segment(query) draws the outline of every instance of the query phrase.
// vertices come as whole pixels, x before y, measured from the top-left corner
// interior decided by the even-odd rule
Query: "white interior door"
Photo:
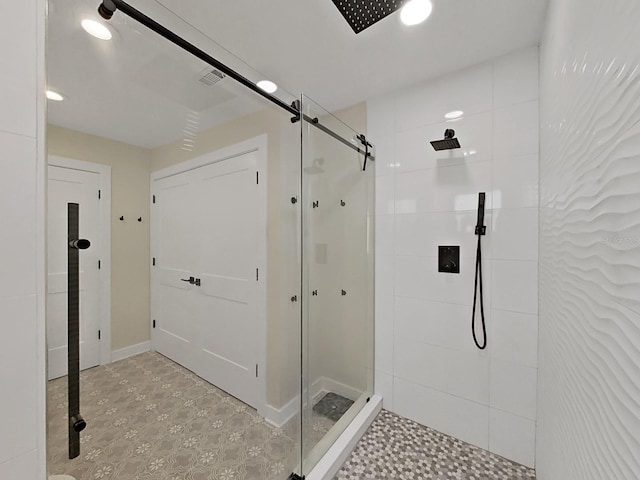
[[[156,264],[153,268],[155,313],[154,346],[156,350],[190,369],[206,380],[256,408],[260,407],[261,396],[258,372],[265,346],[263,319],[259,313],[257,269],[260,265],[259,257],[264,250],[265,233],[261,232],[260,215],[259,186],[256,180],[257,152],[250,152],[154,181],[155,195],[153,237]],[[181,281],[190,277],[198,278],[200,285]]]
[[[154,346],[157,351],[192,370],[196,369],[196,348],[194,344],[197,335],[195,293],[186,280],[195,273],[199,247],[196,234],[197,216],[195,210],[197,198],[193,172],[187,172],[156,181],[154,187],[156,202],[153,206],[154,214],[154,226],[153,233],[155,266],[152,267],[154,295],[154,307],[156,327],[153,333]]]
[[[200,242],[197,276],[201,279],[201,287],[197,287],[200,331],[198,342],[199,351],[198,374],[213,384],[253,406],[258,407],[257,369],[260,335],[256,306],[258,253],[260,238],[258,220],[258,186],[256,182],[256,153],[254,152],[199,168],[199,195],[200,217],[206,220],[199,223],[198,235]]]
[[[79,227],[80,237],[91,240],[91,248],[80,252],[80,368],[85,369],[98,365],[100,361],[100,343],[99,339],[100,319],[100,289],[98,263],[99,255],[99,202],[98,198],[99,182],[99,175],[95,173],[52,166],[48,167],[48,280],[47,313],[48,373],[49,379],[67,375],[67,203],[76,203],[80,204],[80,218]]]

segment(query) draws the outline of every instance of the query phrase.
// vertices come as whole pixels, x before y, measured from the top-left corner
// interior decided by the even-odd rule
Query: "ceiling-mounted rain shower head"
[[[442,140],[430,141],[431,144],[436,151],[447,150],[461,148],[461,146],[457,138],[455,138],[455,131],[452,129],[446,129],[444,135],[444,139]]]
[[[397,10],[405,3],[405,0],[387,0],[383,1],[360,0],[332,0],[335,5],[356,34],[357,34],[381,20]]]
[[[112,0],[105,0],[98,6],[98,12],[102,18],[106,20],[110,20],[115,12],[117,8],[115,4]]]

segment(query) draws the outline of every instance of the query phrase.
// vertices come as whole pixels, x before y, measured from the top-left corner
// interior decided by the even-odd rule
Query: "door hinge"
[[[154,256],[152,260],[152,265],[155,266],[156,264],[156,259]]]
[[[98,339],[101,340],[101,330],[98,330]]]
[[[152,328],[154,328],[155,330],[156,326],[156,320],[153,320],[152,323]]]
[[[101,269],[101,260],[98,260],[98,269]]]
[[[256,172],[256,184],[259,184],[259,172]]]
[[[99,188],[98,193],[98,199],[101,199],[101,191]]]
[[[258,364],[256,364],[256,378],[258,378],[258,374],[259,370]]]
[[[156,202],[156,197],[154,194],[152,197],[152,203],[155,204]]]
[[[256,281],[259,281],[259,270],[260,269],[256,268]]]

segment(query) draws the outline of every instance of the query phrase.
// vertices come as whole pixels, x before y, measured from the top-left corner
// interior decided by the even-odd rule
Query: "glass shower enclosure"
[[[302,446],[303,472],[306,476],[369,400],[373,392],[373,298],[374,164],[352,146],[365,148],[358,138],[360,134],[321,107],[307,96],[303,95],[301,101],[303,112],[301,174],[302,210],[301,225],[302,247],[302,427]],[[317,124],[330,129],[338,138],[318,128]]]
[[[163,37],[119,8],[106,24],[115,32],[112,43],[101,43],[85,35],[76,25],[83,18],[98,18],[96,0],[49,0],[48,82],[68,93],[69,102],[49,105],[51,155],[75,156],[82,123],[95,127],[90,133],[134,144],[136,129],[166,131],[165,138],[147,146],[150,209],[149,230],[151,313],[149,328],[154,358],[194,383],[204,393],[194,400],[202,416],[189,417],[174,397],[159,389],[152,414],[139,415],[137,430],[158,436],[144,441],[165,448],[168,436],[155,419],[175,414],[173,429],[186,437],[172,450],[157,454],[176,467],[182,462],[204,470],[238,472],[235,478],[281,480],[313,476],[315,467],[374,394],[374,151],[362,141],[367,130],[365,105],[350,110],[351,127],[305,95],[288,94],[282,87],[270,99],[177,43]],[[234,172],[248,154],[265,162],[245,175],[255,187],[260,169],[260,185],[265,185],[266,210],[264,275],[260,264],[260,282],[265,282],[264,333],[248,320],[243,334],[256,336],[265,354],[245,369],[252,381],[255,373],[258,400],[253,404],[199,375],[200,361],[185,361],[158,341],[161,328],[176,337],[193,319],[199,329],[193,343],[214,339],[223,344],[226,331],[210,325],[225,325],[227,310],[243,304],[237,297],[225,300],[216,293],[200,299],[211,286],[198,272],[204,268],[204,260],[194,260],[190,271],[203,283],[197,287],[186,282],[190,275],[179,275],[173,258],[205,258],[189,238],[240,238],[241,232],[210,219],[224,210],[231,218],[233,210],[212,189],[201,186],[217,167]],[[144,15],[254,84],[266,77],[158,1],[143,2]],[[48,451],[51,475],[72,472],[64,456],[63,419],[53,407],[56,393],[51,391],[50,426]],[[89,418],[85,438],[95,437],[107,407],[93,404],[88,395],[84,399]],[[122,404],[122,411],[145,407],[113,379],[109,394]],[[233,285],[258,281],[257,265],[250,264]],[[133,221],[117,221],[113,226],[123,232],[145,228],[145,222]],[[103,73],[104,84],[83,81],[82,76],[88,67]],[[113,205],[124,203],[119,190],[144,188],[121,184],[113,192]],[[81,45],[87,57],[69,54],[69,45]],[[245,338],[234,345],[239,352],[254,344]],[[98,100],[96,112],[81,105]],[[200,250],[222,251],[211,242]],[[126,276],[127,262],[120,259],[122,274]],[[241,147],[249,141],[261,147]],[[156,218],[166,219],[164,230]],[[131,452],[139,448],[131,439]],[[119,129],[120,121],[132,127]],[[122,447],[122,458],[131,455]],[[87,471],[96,466],[87,461]],[[195,307],[206,300],[206,308]],[[97,448],[89,442],[83,448]]]

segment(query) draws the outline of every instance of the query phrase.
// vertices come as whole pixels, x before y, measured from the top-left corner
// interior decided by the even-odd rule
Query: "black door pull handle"
[[[179,279],[182,280],[180,281],[187,282],[192,285],[196,283],[195,279],[196,278],[192,276],[187,279]]]

